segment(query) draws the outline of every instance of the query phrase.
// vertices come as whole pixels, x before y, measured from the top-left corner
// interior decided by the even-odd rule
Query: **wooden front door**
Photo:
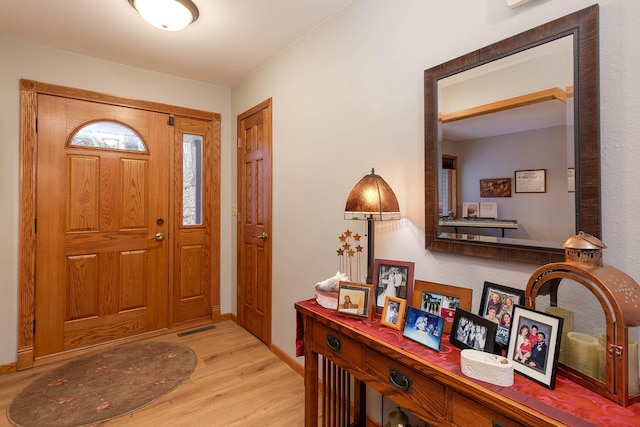
[[[165,328],[168,324],[168,290],[169,174],[169,151],[173,130],[168,125],[168,114],[39,94],[38,99],[37,205],[35,320],[34,355],[39,357]],[[79,130],[96,121],[112,122],[133,130],[143,142],[142,148],[134,149],[128,145],[118,146],[113,136],[102,134],[103,146],[75,144],[73,138]]]
[[[271,98],[248,111],[238,116],[238,237],[238,303],[237,307],[239,323],[268,345],[271,340],[271,221]]]

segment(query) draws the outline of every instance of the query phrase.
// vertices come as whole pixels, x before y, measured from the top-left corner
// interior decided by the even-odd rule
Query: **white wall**
[[[357,0],[260,70],[232,91],[147,71],[0,38],[0,198],[5,208],[0,211],[0,235],[5,236],[0,252],[0,325],[0,365],[16,361],[19,197],[19,78],[24,78],[113,94],[218,112],[222,114],[222,313],[235,312],[235,225],[230,215],[235,196],[235,123],[237,115],[272,96],[274,113],[273,343],[293,356],[295,335],[294,301],[312,297],[312,283],[336,273],[338,237],[346,228],[365,234],[364,223],[343,221],[344,202],[352,186],[373,166],[396,191],[404,218],[397,222],[382,223],[377,226],[376,257],[416,262],[416,278],[474,288],[474,307],[477,311],[483,280],[523,288],[536,266],[430,252],[424,250],[423,137],[423,70],[527,29],[591,5],[595,0],[536,0],[513,11],[501,0],[457,0],[449,2]],[[640,84],[635,76],[640,57],[640,3],[636,0],[600,0],[600,27],[603,239],[609,248],[605,252],[605,262],[619,268],[640,281],[640,234],[634,232],[635,215],[640,209],[636,180],[640,146],[636,140],[640,132]]]
[[[593,4],[594,0],[536,0],[514,11],[506,6],[504,0],[408,1],[356,0],[343,11],[262,68],[232,92],[232,117],[273,96],[273,208],[273,266],[274,344],[294,356],[295,326],[294,301],[312,297],[312,283],[335,274],[337,267],[338,236],[348,228],[364,234],[364,224],[343,220],[344,203],[353,185],[373,167],[391,185],[399,199],[403,220],[377,225],[375,257],[411,261],[416,263],[415,278],[474,288],[473,311],[478,310],[484,280],[524,289],[536,266],[425,251],[424,230],[423,70]],[[636,166],[640,157],[640,119],[640,84],[636,78],[640,55],[640,3],[636,0],[600,0],[600,46],[603,240],[608,246],[604,254],[605,262],[625,271],[640,282],[640,233],[635,233],[636,212],[640,211]]]
[[[0,200],[4,208],[0,210],[0,234],[3,238],[0,247],[0,312],[0,365],[17,361],[19,206],[19,80],[22,78],[116,95],[221,113],[222,117],[222,159],[229,159],[230,119],[230,89],[218,87],[60,51],[0,37]],[[229,215],[222,215],[222,238],[223,243],[221,280],[222,292],[222,312],[230,312],[231,261],[228,249],[231,236],[236,234]],[[224,212],[230,212],[230,162],[222,162],[222,182],[221,207]]]

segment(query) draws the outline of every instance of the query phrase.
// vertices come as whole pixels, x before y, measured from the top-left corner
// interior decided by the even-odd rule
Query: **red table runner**
[[[515,373],[513,387],[503,387],[465,377],[493,391],[538,411],[567,425],[576,426],[587,426],[592,425],[601,426],[640,427],[640,402],[625,408],[610,400],[562,376],[557,376],[553,391],[523,376]],[[460,367],[460,349],[450,344],[449,335],[443,334],[441,350],[437,352],[402,336],[402,332],[381,325],[379,315],[371,321],[337,315],[334,310],[323,308],[313,299],[297,302],[301,306],[337,322],[342,323],[412,354],[450,372],[463,376]],[[300,313],[298,313],[296,348],[299,356],[303,355],[303,337]]]

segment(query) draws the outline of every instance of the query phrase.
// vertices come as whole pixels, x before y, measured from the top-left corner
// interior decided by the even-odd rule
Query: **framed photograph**
[[[479,202],[479,217],[484,218],[497,219],[498,215],[497,214],[497,202]]]
[[[511,178],[492,178],[490,179],[480,179],[480,197],[511,197]]]
[[[568,192],[572,192],[575,193],[575,168],[568,168],[567,172],[568,186]]]
[[[381,313],[387,296],[401,298],[410,301],[412,294],[414,282],[414,262],[409,262],[380,259],[375,259],[374,264],[374,269],[373,284],[376,291],[374,304],[376,308],[376,312]]]
[[[494,353],[494,342],[497,326],[497,324],[466,310],[458,309],[456,312],[449,341],[455,346],[462,349],[472,349],[489,353]]]
[[[525,170],[515,171],[515,193],[546,193],[546,169],[539,169],[537,170]]]
[[[551,389],[555,387],[556,370],[559,352],[563,319],[559,317],[520,306],[514,306],[513,318],[507,354],[507,358],[514,361],[513,365],[515,371]]]
[[[414,307],[409,307],[407,311],[406,320],[403,331],[403,336],[409,339],[417,342],[435,351],[440,351],[440,347],[443,330],[444,320],[442,317],[432,314],[426,312]]]
[[[381,324],[394,329],[401,330],[405,315],[407,303],[405,299],[389,296],[387,296],[384,306],[381,319]]]
[[[524,300],[524,291],[509,287],[485,281],[483,291],[480,307],[479,315],[497,324],[498,326],[494,343],[502,349],[506,349],[510,335],[510,331],[512,322],[513,308],[516,305],[525,305]]]
[[[341,315],[353,317],[358,317],[371,320],[374,312],[373,303],[374,294],[372,285],[341,281],[339,282],[338,297],[337,313]]]
[[[443,333],[447,334],[451,333],[451,327],[453,323],[456,309],[461,308],[467,310],[471,310],[472,298],[472,289],[457,287],[454,286],[419,280],[415,280],[411,306],[418,308],[431,314],[434,314],[444,318],[444,322]]]
[[[479,214],[479,204],[476,202],[463,202],[463,206],[462,217],[465,218],[477,218]]]

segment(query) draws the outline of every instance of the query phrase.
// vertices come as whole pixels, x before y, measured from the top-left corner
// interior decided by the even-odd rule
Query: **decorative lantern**
[[[409,418],[407,414],[399,407],[397,407],[397,410],[392,411],[389,415],[389,419],[384,427],[394,427],[398,426],[407,427],[412,427],[409,423]]]
[[[559,316],[564,318],[558,367],[558,373],[624,406],[640,401],[640,391],[638,367],[638,342],[640,331],[640,285],[624,272],[602,262],[602,250],[607,246],[594,236],[581,232],[565,241],[565,262],[546,264],[535,271],[529,280],[525,292],[525,303],[527,307]]]

